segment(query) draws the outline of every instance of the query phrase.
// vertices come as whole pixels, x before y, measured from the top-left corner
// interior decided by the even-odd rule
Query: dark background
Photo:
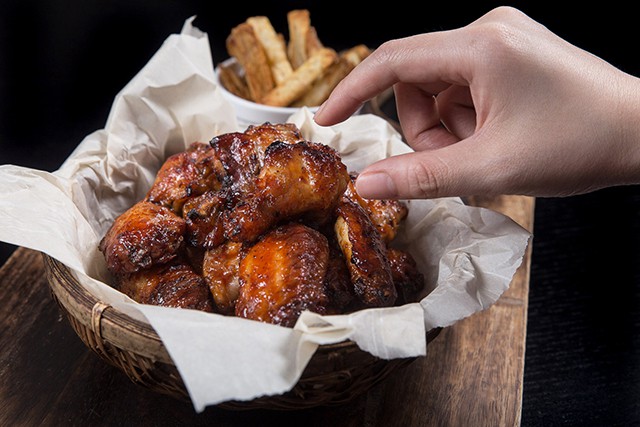
[[[418,11],[411,2],[395,1],[376,7],[353,4],[344,10],[345,1],[285,1],[253,4],[188,1],[32,1],[2,0],[0,4],[0,164],[13,164],[50,171],[56,170],[85,135],[103,127],[115,95],[142,67],[170,34],[179,32],[188,16],[197,15],[194,24],[209,35],[215,63],[227,58],[224,40],[232,27],[252,15],[267,15],[279,31],[286,31],[286,11],[297,8],[309,8],[313,24],[324,44],[339,49],[363,42],[373,48],[388,39],[466,25],[500,3],[476,2],[466,7],[455,1],[444,4],[423,3]],[[602,190],[586,195],[563,198],[540,198],[536,200],[522,420],[522,426],[628,426],[640,424],[640,189],[636,186]],[[599,56],[633,75],[640,76],[640,59],[637,15],[621,2],[592,3],[573,7],[558,3],[514,2],[510,3],[571,42]],[[0,265],[16,248],[0,242]]]

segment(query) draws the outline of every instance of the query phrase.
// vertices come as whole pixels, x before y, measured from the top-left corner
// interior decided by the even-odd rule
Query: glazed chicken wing
[[[209,143],[219,159],[227,177],[225,183],[229,188],[229,192],[232,197],[237,197],[252,192],[255,179],[262,168],[266,149],[270,145],[275,142],[294,143],[303,139],[297,127],[291,123],[279,124],[263,123],[265,124],[249,126],[245,132],[235,132],[223,134],[213,138]]]
[[[264,153],[269,145],[277,141],[292,144],[303,140],[302,135],[296,125],[289,123],[281,123],[277,124],[267,123],[259,125],[250,125],[244,133],[251,139],[253,140],[258,149],[258,153]]]
[[[397,248],[388,248],[387,255],[394,284],[398,294],[397,304],[403,304],[416,301],[419,291],[424,287],[424,277],[418,268],[415,260],[410,253]]]
[[[220,181],[224,175],[224,171],[211,146],[207,143],[195,142],[189,146],[187,150],[173,155],[166,160],[161,167],[152,186],[145,197],[148,201],[165,206],[181,216],[183,204],[190,197],[199,195],[209,190],[217,190],[220,186]]]
[[[196,273],[188,263],[177,261],[158,265],[131,274],[118,277],[117,288],[137,302],[148,304],[182,308],[187,308],[211,312],[213,311],[213,303],[211,295],[202,276]]]
[[[330,235],[326,237],[330,240],[329,247],[330,249],[327,270],[324,283],[325,289],[330,301],[330,305],[326,314],[337,314],[349,311],[352,303],[355,299],[355,295],[351,280],[350,273],[344,256],[334,236]]]
[[[243,246],[241,243],[227,242],[205,252],[202,271],[206,282],[210,290],[217,308],[220,313],[225,314],[233,314],[240,287],[238,273],[239,266],[243,253]]]
[[[305,225],[293,222],[278,227],[265,234],[250,248],[240,262],[239,269],[240,290],[235,307],[235,314],[241,317],[292,327],[303,310],[307,309],[324,315],[330,302],[323,288],[329,254],[328,242],[323,234]]]
[[[212,248],[224,243],[223,214],[225,210],[225,200],[223,192],[206,191],[206,192],[196,197],[192,197],[185,202],[183,206],[183,215],[186,225],[186,241],[193,247],[199,247],[205,249]]]
[[[359,204],[344,197],[338,208],[338,217],[335,223],[335,230],[339,244],[346,260],[355,294],[366,307],[381,307],[394,305],[397,297],[397,292],[394,285],[387,254],[387,249],[378,231],[372,223],[366,212]]]
[[[391,242],[396,236],[401,223],[407,216],[408,210],[405,204],[401,201],[394,199],[363,199],[357,192],[355,188],[355,180],[357,177],[357,173],[351,171],[350,175],[351,179],[345,192],[345,196],[361,205],[367,212],[372,222],[376,227],[380,233],[382,238],[385,243]]]
[[[99,249],[105,257],[109,271],[115,274],[130,273],[149,267],[155,264],[165,263],[175,258],[183,245],[186,225],[184,220],[165,207],[146,201],[140,201],[127,210],[116,219],[100,242]]]
[[[335,209],[343,194],[350,179],[345,166],[335,150],[323,144],[304,141],[293,144],[275,142],[268,147],[265,153],[264,164],[256,181],[254,193],[249,194],[225,216],[225,230],[227,238],[234,241],[253,241],[276,224],[286,220],[296,219],[303,216],[310,222],[322,223],[332,219]]]

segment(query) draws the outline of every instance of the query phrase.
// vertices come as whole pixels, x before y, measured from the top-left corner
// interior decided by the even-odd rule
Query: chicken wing
[[[181,217],[183,205],[188,198],[202,194],[209,190],[217,190],[220,186],[224,175],[224,171],[212,148],[208,143],[194,142],[184,151],[170,156],[163,164],[157,174],[154,182],[146,196],[146,200],[167,207]]]
[[[405,203],[399,200],[393,199],[366,199],[361,197],[357,192],[355,186],[355,180],[358,174],[355,172],[350,172],[351,179],[345,192],[345,196],[361,205],[367,212],[372,222],[376,227],[380,233],[382,238],[385,243],[391,242],[396,236],[401,223],[406,217],[408,213],[408,209]]]
[[[183,245],[186,225],[184,220],[165,207],[143,200],[135,204],[116,219],[99,243],[99,249],[104,255],[109,271],[115,274],[132,273],[156,264],[166,263],[176,257]]]
[[[193,247],[199,247],[205,249],[210,249],[223,243],[225,239],[224,236],[223,212],[225,211],[225,198],[223,192],[206,191],[206,192],[196,197],[189,198],[183,205],[183,215],[186,226],[185,240]]]
[[[277,124],[267,123],[259,125],[249,125],[244,133],[253,140],[257,147],[259,153],[264,153],[269,145],[276,141],[288,143],[292,144],[303,140],[302,134],[296,125],[292,123],[281,123]]]
[[[223,134],[213,138],[209,143],[220,160],[227,177],[225,183],[229,188],[229,195],[236,198],[252,192],[255,180],[262,167],[266,150],[268,146],[275,142],[294,143],[303,139],[297,127],[291,123],[279,124],[263,123],[265,124],[249,126],[245,132],[235,132]]]
[[[250,247],[240,262],[239,269],[240,292],[236,301],[235,314],[241,317],[292,327],[303,310],[309,310],[325,315],[330,300],[325,292],[324,283],[329,255],[328,241],[323,234],[303,224],[291,222],[269,231]]]
[[[322,223],[333,219],[334,211],[344,192],[350,179],[345,166],[335,150],[326,145],[307,141],[302,141],[294,144],[278,142],[272,143],[265,152],[264,164],[256,181],[255,190],[228,212],[225,218],[225,232],[228,239],[235,241],[253,241],[276,224],[301,217],[312,223]]]
[[[240,287],[238,273],[239,266],[243,253],[243,246],[241,243],[227,242],[206,251],[204,257],[202,271],[203,275],[212,295],[218,311],[223,314],[233,314]]]
[[[203,277],[196,273],[188,263],[177,260],[171,263],[157,265],[131,274],[119,276],[117,282],[117,289],[139,303],[200,310],[209,312],[213,312],[213,300]]]
[[[339,244],[346,260],[355,294],[365,307],[379,307],[390,306],[395,303],[397,296],[387,256],[387,249],[378,231],[363,208],[357,203],[344,197],[337,210],[338,217],[335,223],[335,230]]]
[[[324,283],[325,291],[330,301],[330,305],[327,310],[328,314],[340,314],[351,310],[351,304],[355,299],[355,295],[346,261],[334,236],[330,235],[328,236],[330,252]]]
[[[390,247],[387,251],[387,255],[394,284],[398,294],[398,299],[395,304],[403,304],[417,301],[419,291],[423,289],[424,285],[424,277],[417,267],[416,261],[410,253],[397,248]]]

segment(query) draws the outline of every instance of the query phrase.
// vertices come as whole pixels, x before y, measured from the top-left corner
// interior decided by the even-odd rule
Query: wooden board
[[[523,264],[518,270],[508,290],[491,308],[461,321],[446,329],[428,348],[427,357],[413,364],[401,374],[391,379],[383,397],[384,412],[378,420],[379,425],[389,425],[400,418],[399,425],[414,426],[482,426],[519,426],[520,422],[523,384],[528,292],[531,251],[530,243]],[[473,199],[470,204],[488,207],[508,215],[528,230],[533,231],[534,199],[523,197],[502,197],[495,199]],[[409,393],[414,404],[399,413],[393,409],[401,407],[402,401]]]
[[[531,255],[530,245],[523,263],[517,272],[509,289],[492,307],[446,328],[428,348],[428,354],[375,387],[368,393],[343,406],[296,411],[229,411],[213,407],[197,415],[189,404],[152,392],[132,383],[125,375],[100,359],[83,344],[60,313],[50,294],[44,275],[41,254],[20,247],[0,270],[0,425],[136,425],[245,426],[249,425],[362,426],[516,426],[520,424],[523,381],[529,275]],[[534,198],[506,196],[489,199],[470,199],[470,204],[484,206],[506,214],[529,230],[533,230]]]

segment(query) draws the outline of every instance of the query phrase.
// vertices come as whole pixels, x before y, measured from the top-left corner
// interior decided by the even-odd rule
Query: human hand
[[[389,87],[394,87],[398,116],[406,140],[415,152],[382,160],[371,165],[361,172],[356,183],[359,194],[367,198],[426,198],[448,196],[519,194],[539,196],[562,196],[583,193],[609,186],[640,183],[640,81],[593,55],[572,45],[516,9],[501,6],[466,26],[455,30],[428,33],[386,42],[374,51],[339,84],[315,116],[317,124],[330,125],[345,120],[363,103]]]

